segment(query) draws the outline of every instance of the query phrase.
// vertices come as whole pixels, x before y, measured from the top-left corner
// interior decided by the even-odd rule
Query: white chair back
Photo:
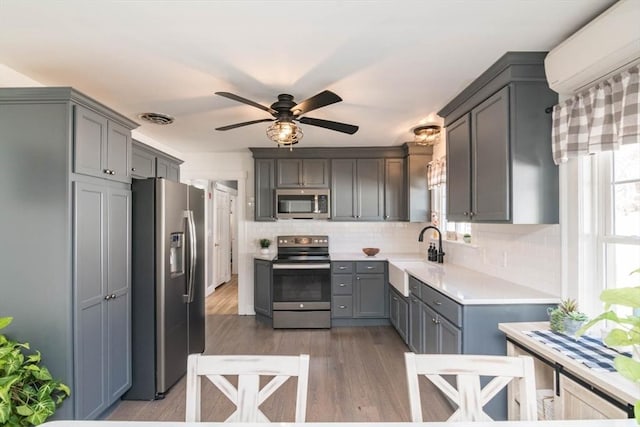
[[[309,356],[304,354],[299,356],[243,355],[207,355],[191,354],[188,359],[186,399],[186,422],[199,422],[201,417],[201,378],[206,377],[233,403],[237,406],[237,410],[224,422],[271,422],[258,407],[292,376],[297,377],[297,390],[295,422],[305,422],[309,363]],[[260,376],[274,376],[274,378],[261,389],[259,387]],[[237,390],[224,376],[238,375],[238,386]]]
[[[423,422],[418,376],[423,375],[442,391],[442,393],[459,407],[447,421],[493,421],[482,409],[495,395],[512,381],[518,382],[520,402],[520,420],[537,421],[535,379],[533,359],[528,356],[511,357],[507,356],[459,355],[445,354],[441,355],[405,353],[405,358],[412,422]],[[452,375],[456,377],[457,389],[441,376]],[[480,376],[494,377],[483,389],[480,384]]]

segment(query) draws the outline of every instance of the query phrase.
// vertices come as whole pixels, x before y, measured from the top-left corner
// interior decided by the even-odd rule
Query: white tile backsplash
[[[274,241],[277,235],[298,235],[304,234],[329,235],[330,251],[338,253],[351,252],[360,252],[363,247],[379,247],[382,253],[397,253],[418,252],[420,247],[417,239],[420,231],[424,225],[419,223],[393,222],[337,222],[310,220],[282,220],[275,222],[250,222],[248,229],[248,239],[258,248],[257,241],[261,238],[268,238]]]
[[[445,262],[457,264],[478,271],[555,295],[561,295],[561,288],[560,225],[514,225],[472,224],[472,245],[468,245],[453,243],[445,243]]]

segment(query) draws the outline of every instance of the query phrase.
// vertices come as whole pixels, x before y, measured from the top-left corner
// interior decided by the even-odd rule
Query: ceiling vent
[[[545,71],[550,88],[561,94],[574,94],[582,91],[640,61],[640,25],[637,20],[640,15],[640,1],[634,0],[621,0],[608,9],[574,34],[549,52],[545,59]]]
[[[161,113],[154,113],[151,112],[147,113],[143,113],[138,116],[141,119],[148,122],[160,125],[166,125],[170,124],[174,122],[174,117]]]

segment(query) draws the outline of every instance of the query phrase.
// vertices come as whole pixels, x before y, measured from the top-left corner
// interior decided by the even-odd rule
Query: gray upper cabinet
[[[544,74],[544,52],[508,52],[438,113],[444,117],[447,130],[447,217],[451,221],[523,224],[559,223],[558,190],[558,169],[553,163],[551,152],[551,116],[545,112],[546,108],[557,103],[557,94],[549,89]]]
[[[276,186],[280,188],[297,188],[304,187],[329,188],[329,163],[327,159],[277,159]]]
[[[156,177],[156,156],[152,153],[140,147],[134,142],[132,149],[132,176],[135,178],[147,178]]]
[[[112,121],[90,109],[79,105],[75,105],[74,154],[74,172],[122,182],[130,183],[131,138],[129,129]]]
[[[275,221],[274,201],[275,179],[275,159],[256,159],[254,171],[255,177],[255,210],[254,215],[255,221]]]
[[[29,88],[0,88],[0,166],[10,179],[0,181],[0,191],[3,195],[3,220],[12,227],[5,227],[4,236],[8,241],[18,242],[18,246],[0,259],[0,267],[7,282],[17,286],[4,287],[0,299],[0,312],[14,317],[14,321],[6,331],[41,351],[51,375],[71,387],[72,394],[56,412],[57,419],[98,418],[131,385],[130,362],[131,353],[130,316],[130,185],[120,172],[123,166],[130,166],[130,132],[137,124],[96,101],[70,88],[33,87]],[[103,173],[103,169],[113,169],[114,174]],[[36,259],[40,268],[33,268]]]
[[[384,159],[333,159],[331,165],[332,177],[331,181],[332,215],[332,220],[350,220],[369,221],[384,220]]]
[[[175,182],[180,182],[180,165],[182,161],[156,149],[134,140],[132,144],[132,162],[131,175],[135,178],[141,178],[160,177]]]
[[[385,159],[384,188],[384,220],[393,221],[407,220],[406,185],[405,159]]]

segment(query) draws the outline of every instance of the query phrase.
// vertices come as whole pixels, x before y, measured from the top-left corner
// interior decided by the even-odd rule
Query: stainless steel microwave
[[[329,189],[275,189],[275,201],[276,217],[279,219],[328,219],[330,216]]]

